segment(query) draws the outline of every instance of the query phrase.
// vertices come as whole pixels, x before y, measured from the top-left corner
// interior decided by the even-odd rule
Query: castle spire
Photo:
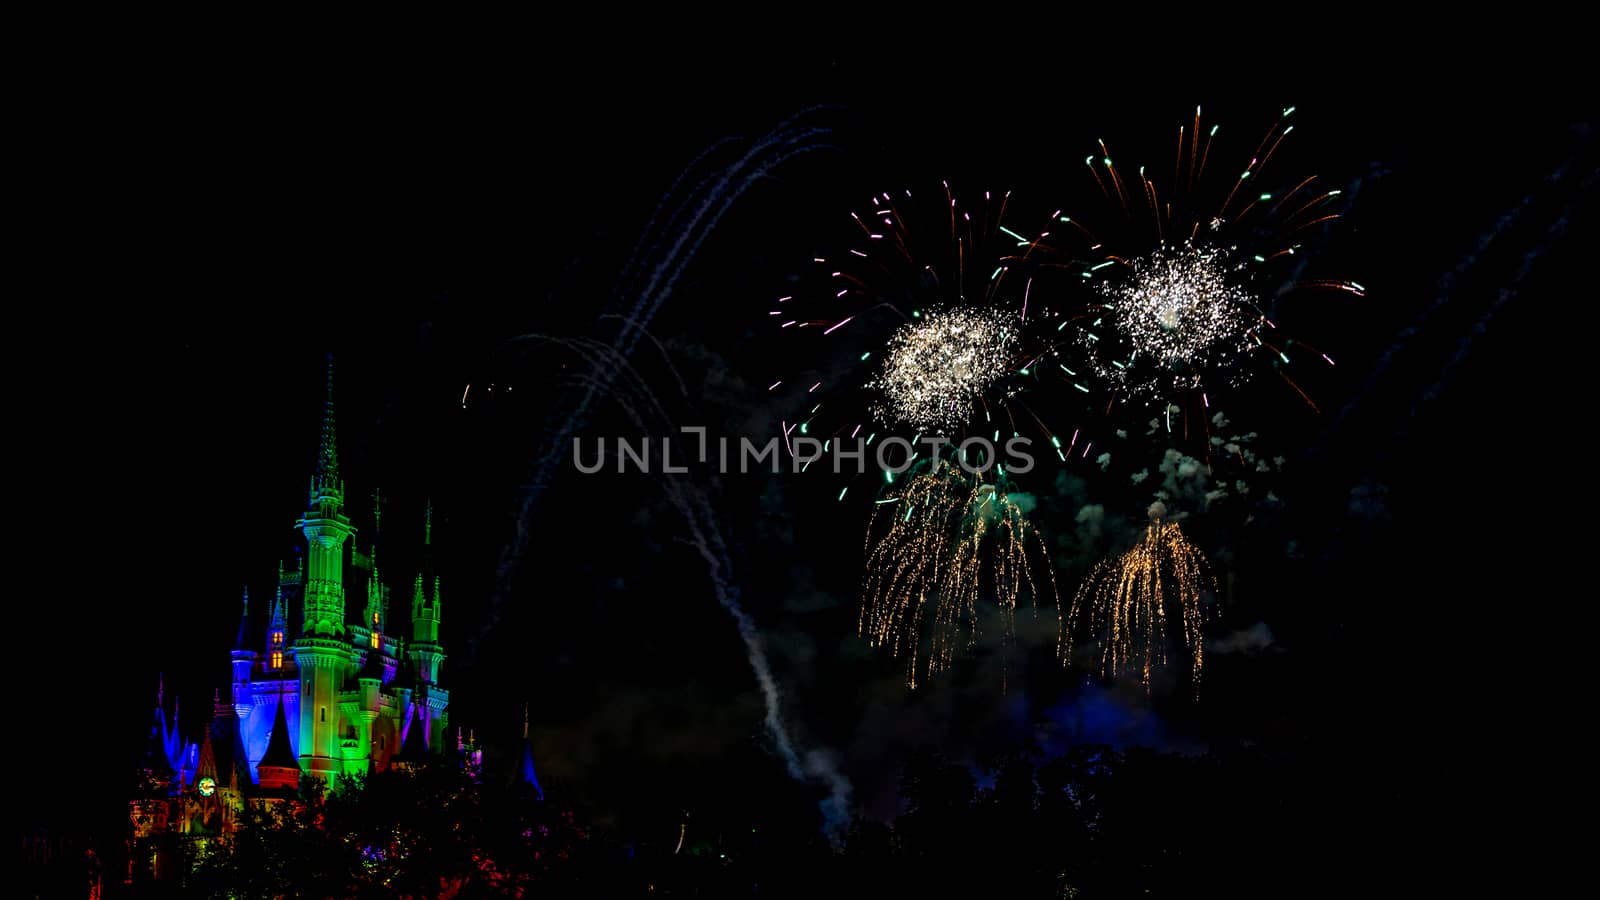
[[[249,630],[249,600],[248,585],[246,584],[243,590],[241,615],[234,650],[244,650],[248,648]]]
[[[367,586],[367,624],[374,633],[380,631],[387,626],[387,592],[382,584],[378,560],[379,531],[381,527],[381,510],[382,498],[380,490],[375,489],[372,496],[374,525],[369,558],[371,568]]]
[[[173,772],[170,733],[164,711],[164,675],[158,675],[158,703],[155,710],[142,768],[146,782],[145,788],[152,793],[162,791],[170,781]]]
[[[320,444],[317,467],[317,476],[329,482],[338,482],[338,468],[335,417],[333,356],[330,352],[327,357],[326,393]]]
[[[295,664],[306,677],[306,689],[299,702],[300,736],[295,748],[304,772],[331,784],[339,772],[341,729],[338,696],[343,680],[338,668],[346,655],[341,643],[346,633],[345,545],[355,532],[344,510],[344,485],[338,469],[332,384],[332,361],[329,357],[328,392],[324,403],[322,435],[306,511],[297,524],[306,538],[306,567],[302,581],[302,618],[299,638],[294,647]]]
[[[285,612],[283,592],[284,582],[284,570],[281,558],[278,564],[278,577],[274,600],[270,612],[273,628],[279,628],[285,617]]]

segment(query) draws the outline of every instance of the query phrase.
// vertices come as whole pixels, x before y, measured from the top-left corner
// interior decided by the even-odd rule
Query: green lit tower
[[[339,693],[352,656],[345,635],[344,545],[355,531],[344,511],[344,489],[337,458],[332,359],[330,355],[319,454],[309,490],[307,510],[297,524],[307,540],[307,568],[303,590],[302,636],[295,642],[294,651],[301,682],[300,720],[298,754],[303,773],[332,784],[340,770],[341,744]]]
[[[412,639],[408,646],[407,655],[417,682],[412,701],[422,707],[419,724],[424,728],[423,737],[429,749],[436,752],[443,751],[444,733],[448,726],[446,710],[449,700],[449,693],[439,686],[439,672],[446,655],[439,641],[441,602],[440,579],[433,573],[431,541],[433,519],[431,501],[427,506],[424,521],[423,565],[414,582],[411,613]]]
[[[344,770],[346,774],[365,774],[374,771],[379,761],[374,746],[387,742],[387,737],[379,738],[377,732],[385,730],[377,725],[386,708],[394,705],[392,697],[385,696],[384,686],[394,680],[397,668],[394,664],[395,642],[387,635],[388,589],[382,584],[378,560],[378,535],[381,530],[381,495],[375,491],[373,498],[373,537],[368,558],[367,601],[359,624],[350,628],[353,650],[364,659],[351,684],[348,679],[340,696],[341,712],[354,730],[344,740]]]

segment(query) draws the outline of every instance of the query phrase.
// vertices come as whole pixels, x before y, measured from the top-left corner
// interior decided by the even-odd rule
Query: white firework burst
[[[956,308],[930,314],[899,329],[890,340],[882,370],[869,386],[882,393],[882,401],[875,411],[880,419],[924,430],[953,431],[967,420],[978,397],[1011,369],[1011,358],[1018,341],[1017,329],[1002,323],[1001,312]]]
[[[1264,320],[1254,296],[1242,286],[1241,267],[1229,262],[1226,250],[1185,245],[1178,247],[1163,246],[1148,256],[1130,262],[1131,276],[1100,287],[1108,313],[1103,319],[1112,326],[1127,352],[1123,359],[1108,355],[1106,347],[1097,347],[1097,366],[1104,377],[1136,387],[1143,378],[1134,374],[1153,364],[1168,373],[1175,384],[1193,383],[1203,371],[1227,369],[1259,342],[1255,331]],[[1091,346],[1101,343],[1102,336],[1091,331],[1084,333]]]

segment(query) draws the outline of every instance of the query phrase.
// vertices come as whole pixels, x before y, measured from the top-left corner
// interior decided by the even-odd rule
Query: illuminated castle
[[[432,518],[430,506],[422,521],[423,562],[410,587],[408,629],[403,631],[391,620],[389,591],[377,562],[378,502],[373,497],[373,536],[360,551],[345,504],[346,494],[338,460],[331,360],[319,450],[304,512],[295,525],[305,538],[306,556],[289,571],[280,563],[275,595],[260,626],[253,620],[247,589],[230,659],[232,672],[228,697],[215,694],[211,723],[198,743],[183,740],[174,707],[170,726],[160,693],[131,811],[130,877],[165,878],[174,862],[170,852],[178,836],[200,838],[232,832],[246,804],[290,799],[312,784],[331,786],[339,779],[447,757],[476,775],[482,751],[459,732],[447,741],[449,694],[439,683],[445,652],[440,644],[441,582],[431,569]]]

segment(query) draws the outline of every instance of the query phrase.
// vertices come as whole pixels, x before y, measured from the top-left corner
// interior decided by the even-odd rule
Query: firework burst
[[[1116,167],[1103,141],[1086,162],[1103,198],[1112,207],[1099,224],[1063,216],[1063,239],[1083,261],[1080,276],[1093,293],[1085,312],[1075,319],[1078,343],[1088,355],[1091,368],[1125,399],[1184,403],[1194,396],[1200,409],[1210,405],[1209,392],[1243,383],[1263,360],[1309,404],[1311,399],[1285,371],[1292,358],[1303,356],[1331,366],[1334,360],[1304,343],[1279,336],[1272,310],[1280,298],[1302,289],[1338,290],[1360,295],[1364,289],[1355,282],[1305,279],[1307,230],[1339,217],[1333,206],[1342,191],[1319,188],[1316,178],[1278,180],[1270,164],[1293,127],[1287,123],[1292,107],[1281,116],[1239,170],[1212,161],[1218,126],[1203,129],[1198,107],[1193,122],[1180,127],[1170,180],[1141,166],[1134,175]]]
[[[1011,317],[992,310],[973,310],[959,307],[932,314],[897,331],[888,344],[881,373],[867,385],[883,394],[876,412],[880,419],[907,424],[920,430],[954,431],[968,420],[985,389],[1010,372],[1019,329]]]
[[[1101,290],[1109,322],[1132,348],[1126,362],[1094,357],[1100,374],[1115,384],[1140,386],[1140,359],[1151,361],[1159,371],[1167,372],[1166,384],[1179,389],[1198,384],[1198,371],[1239,372],[1236,363],[1258,344],[1257,330],[1265,321],[1254,296],[1237,282],[1241,267],[1230,263],[1226,250],[1186,245],[1180,248],[1162,247],[1149,256],[1131,262],[1127,279],[1104,284]],[[1147,378],[1145,386],[1160,386],[1162,379]]]
[[[1184,536],[1177,522],[1163,521],[1164,509],[1159,502],[1152,508],[1152,519],[1139,543],[1118,557],[1098,563],[1080,587],[1070,607],[1061,636],[1060,648],[1063,659],[1070,662],[1073,636],[1083,627],[1093,634],[1098,646],[1101,673],[1108,678],[1137,674],[1148,691],[1155,673],[1166,667],[1175,630],[1189,658],[1192,683],[1198,692],[1204,659],[1201,594],[1212,587],[1201,552]]]
[[[984,193],[969,205],[945,185],[935,190],[876,194],[867,209],[851,214],[849,239],[838,254],[818,258],[793,295],[777,299],[767,313],[804,367],[768,382],[768,390],[795,410],[786,427],[799,424],[809,436],[847,438],[881,429],[1009,439],[1025,431],[1054,437],[1028,398],[1046,388],[1065,388],[1077,406],[1088,408],[1091,388],[1069,335],[1058,334],[1064,313],[1047,299],[1066,293],[1053,287],[1075,274],[1048,244],[1049,210],[1024,211],[1013,205],[1009,194]],[[1058,398],[1036,404],[1057,416],[1074,411]]]
[[[949,667],[956,653],[977,644],[980,604],[991,598],[999,613],[1003,640],[1011,639],[1019,598],[1037,601],[1041,594],[1058,607],[1053,571],[1044,555],[1044,545],[1017,499],[1007,493],[1002,483],[988,482],[944,460],[935,459],[921,472],[888,489],[878,502],[867,535],[867,572],[858,630],[875,647],[887,647],[894,655],[907,657],[907,686],[916,688],[919,676],[931,677]],[[1043,572],[1037,576],[1030,555],[1042,560]]]

